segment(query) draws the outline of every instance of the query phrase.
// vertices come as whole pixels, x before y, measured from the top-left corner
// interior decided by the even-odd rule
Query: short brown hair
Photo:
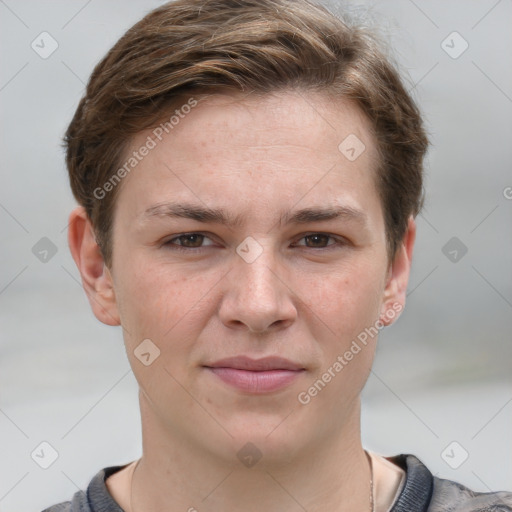
[[[135,134],[152,126],[176,105],[177,99],[194,91],[246,91],[264,94],[289,89],[322,92],[353,100],[370,121],[376,138],[378,153],[377,186],[382,203],[387,239],[388,256],[392,259],[404,236],[409,216],[418,214],[423,204],[423,159],[429,144],[419,110],[404,86],[396,67],[382,49],[382,44],[368,28],[344,21],[321,6],[306,0],[176,0],[153,10],[126,32],[95,68],[64,139],[67,151],[66,159],[73,195],[88,213],[107,266],[112,262],[111,228],[113,221],[116,196],[120,187],[115,187],[100,200],[94,192],[111,178],[121,164],[125,150]]]

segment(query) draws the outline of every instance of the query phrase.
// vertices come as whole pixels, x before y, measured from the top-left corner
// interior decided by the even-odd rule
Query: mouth
[[[230,358],[217,361],[204,366],[206,370],[210,372],[226,384],[241,391],[255,394],[266,393],[279,390],[288,386],[306,370],[303,366],[286,359],[278,357],[268,357],[256,360],[243,356]]]

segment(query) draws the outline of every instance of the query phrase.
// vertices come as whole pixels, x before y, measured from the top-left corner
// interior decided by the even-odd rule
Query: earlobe
[[[96,241],[92,225],[83,207],[77,207],[71,213],[69,218],[68,239],[70,250],[81,276],[83,286],[94,314],[103,323],[114,326],[120,325],[120,321],[111,273],[105,263],[100,249]]]
[[[398,317],[405,306],[407,286],[408,285],[414,245],[416,234],[416,226],[414,218],[410,216],[407,229],[400,246],[388,270],[382,305],[381,309],[380,320],[386,326],[391,324]]]

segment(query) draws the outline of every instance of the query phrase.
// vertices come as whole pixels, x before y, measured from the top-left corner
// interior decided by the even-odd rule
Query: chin
[[[282,464],[289,464],[298,454],[301,450],[306,449],[314,436],[308,434],[312,434],[303,421],[299,426],[292,420],[291,416],[286,416],[292,410],[291,406],[288,410],[282,409],[280,414],[240,414],[237,419],[225,424],[226,428],[233,437],[227,440],[237,460],[243,463],[246,456],[253,461],[258,460],[258,464],[275,466]]]

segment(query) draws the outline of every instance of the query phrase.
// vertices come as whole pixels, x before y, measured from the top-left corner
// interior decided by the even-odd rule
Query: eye
[[[208,246],[214,245],[211,239],[208,238],[205,234],[199,233],[186,233],[174,237],[164,242],[163,246],[168,246],[174,249],[179,249],[183,250],[192,249],[199,249],[203,247]],[[210,243],[203,243],[208,242]]]
[[[298,245],[304,246],[310,248],[320,248],[320,249],[335,245],[342,245],[345,243],[340,239],[324,233],[314,233],[305,236],[300,239]],[[300,242],[305,241],[305,244]]]
[[[191,252],[200,250],[209,246],[214,246],[215,242],[205,234],[192,232],[193,233],[183,233],[165,241],[162,246],[175,250],[179,250]],[[295,245],[315,249],[322,249],[335,248],[335,246],[341,246],[347,244],[342,238],[324,233],[314,233],[303,236]]]

